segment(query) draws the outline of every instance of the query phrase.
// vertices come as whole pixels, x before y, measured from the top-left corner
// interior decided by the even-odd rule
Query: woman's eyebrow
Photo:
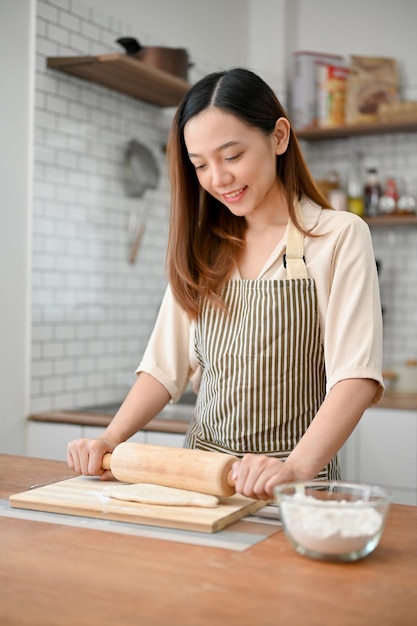
[[[241,143],[240,141],[228,141],[215,149],[215,152],[220,152],[225,149],[235,146]],[[190,158],[194,158],[202,156],[196,153],[191,153],[191,152],[187,154]]]

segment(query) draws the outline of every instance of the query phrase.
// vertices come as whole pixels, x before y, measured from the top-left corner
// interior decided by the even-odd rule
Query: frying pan
[[[157,162],[154,156],[148,147],[136,140],[131,140],[127,145],[124,156],[124,167],[125,171],[124,182],[126,194],[130,197],[137,198],[141,198],[149,190],[155,189],[158,183],[160,174]],[[145,229],[146,207],[146,203],[138,215],[132,212],[129,217],[129,233],[130,243],[129,260],[131,264],[135,262],[141,241]]]

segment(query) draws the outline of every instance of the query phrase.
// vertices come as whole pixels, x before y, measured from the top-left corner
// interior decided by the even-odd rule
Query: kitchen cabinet
[[[67,442],[82,436],[83,427],[73,424],[60,424],[36,422],[28,421],[26,425],[26,442],[25,451],[26,455],[35,457],[62,461],[66,460]]]
[[[82,438],[95,438],[100,436],[105,428],[85,425],[34,421],[27,421],[26,442],[26,455],[38,458],[66,461],[67,443],[73,439]],[[146,430],[135,434],[130,440],[139,443],[145,443],[162,446],[182,447],[186,435],[177,433],[161,432],[157,432]]]
[[[393,493],[393,501],[400,504],[408,504],[417,505],[417,410],[390,409],[377,407],[368,409],[350,437],[343,447],[339,455],[342,469],[342,479],[350,481],[383,485]]]
[[[161,107],[177,106],[190,87],[187,82],[167,72],[152,67],[137,59],[118,53],[105,54],[107,55],[71,57],[48,57],[47,62],[47,67],[77,78],[82,79]]]
[[[177,447],[183,447],[185,439],[185,435],[175,433],[147,431],[139,434],[144,436],[144,443],[160,446]],[[130,440],[136,441],[135,436]]]

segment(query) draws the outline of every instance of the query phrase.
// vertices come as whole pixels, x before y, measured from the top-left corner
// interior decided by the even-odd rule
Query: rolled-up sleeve
[[[327,392],[339,381],[348,378],[369,378],[377,381],[379,386],[373,402],[377,402],[382,396],[384,388],[381,370],[382,358],[382,318],[378,278],[369,227],[362,219],[351,219],[346,221],[344,228],[340,230],[334,245],[329,275],[329,296],[325,315],[324,342],[327,382]]]

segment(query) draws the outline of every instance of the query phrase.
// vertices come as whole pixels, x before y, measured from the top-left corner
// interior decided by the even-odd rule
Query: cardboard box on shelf
[[[346,124],[353,124],[370,123],[378,121],[378,110],[381,104],[387,104],[399,102],[399,79],[396,61],[392,58],[351,55],[346,88]]]
[[[399,102],[383,103],[378,106],[378,119],[382,122],[388,123],[393,122],[406,122],[417,123],[417,101],[397,101]]]
[[[293,64],[290,91],[291,95],[290,112],[290,116],[292,124],[296,130],[306,130],[318,127],[317,92],[317,63],[326,63],[335,66],[346,66],[344,57],[340,55],[310,51],[297,51],[293,53]]]

